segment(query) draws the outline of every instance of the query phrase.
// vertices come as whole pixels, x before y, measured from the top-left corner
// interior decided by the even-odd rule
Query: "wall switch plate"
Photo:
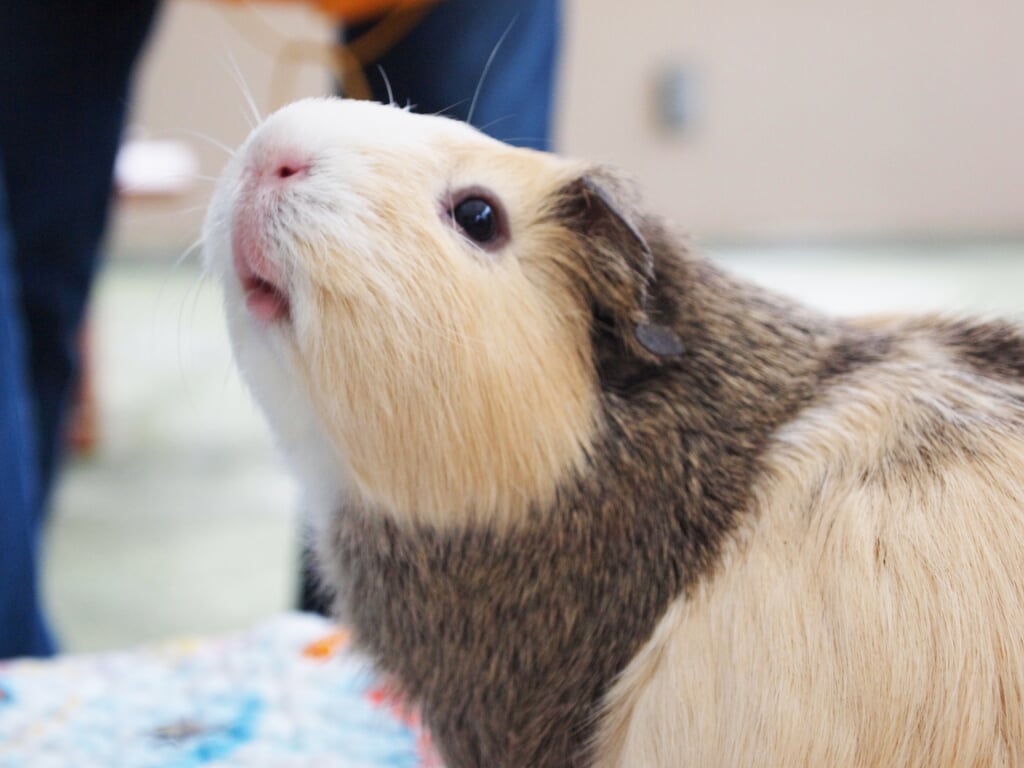
[[[654,97],[656,118],[660,127],[668,133],[679,134],[689,131],[695,123],[698,115],[699,89],[696,76],[691,68],[679,63],[663,66],[655,77]]]

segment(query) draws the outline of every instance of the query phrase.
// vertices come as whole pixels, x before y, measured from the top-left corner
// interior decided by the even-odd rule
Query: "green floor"
[[[123,646],[183,633],[208,633],[243,626],[262,616],[289,607],[295,585],[296,493],[275,458],[267,433],[234,370],[221,318],[219,294],[211,285],[201,283],[196,267],[129,263],[112,265],[103,275],[93,302],[92,337],[100,415],[100,443],[92,456],[71,461],[59,490],[47,541],[46,596],[65,650],[89,650]]]
[[[110,265],[97,287],[92,324],[101,412],[101,442],[92,457],[73,460],[62,480],[46,541],[45,594],[64,648],[75,651],[122,647],[170,636],[213,633],[249,625],[255,619],[290,607],[295,590],[297,514],[297,493],[275,458],[268,435],[235,374],[222,325],[217,290],[201,284],[196,266],[126,262]],[[1024,313],[1024,242],[923,248],[904,246],[782,249],[721,249],[716,256],[725,264],[825,309],[843,313],[908,309],[971,310]]]

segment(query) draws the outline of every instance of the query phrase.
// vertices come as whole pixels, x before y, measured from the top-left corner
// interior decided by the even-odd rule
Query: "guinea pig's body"
[[[208,218],[208,260],[223,276],[235,353],[318,517],[321,568],[359,642],[423,713],[448,767],[1020,765],[1024,761],[1024,335],[1014,325],[929,318],[858,323],[831,320],[727,276],[687,251],[658,221],[639,212],[619,182],[600,169],[492,142],[459,123],[366,104],[316,100],[287,107],[256,130],[226,174]]]

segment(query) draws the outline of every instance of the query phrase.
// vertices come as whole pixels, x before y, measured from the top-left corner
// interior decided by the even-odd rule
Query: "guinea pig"
[[[287,106],[255,129],[230,163],[216,190],[205,229],[207,263],[223,284],[234,354],[316,516],[319,566],[356,641],[422,714],[448,768],[675,766],[1024,766],[1024,332],[1008,321],[927,318],[835,320],[723,273],[641,206],[631,186],[604,167],[504,145],[459,122],[363,102],[308,100]]]

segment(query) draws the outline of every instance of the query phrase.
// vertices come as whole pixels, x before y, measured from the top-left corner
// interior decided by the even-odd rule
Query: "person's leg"
[[[38,528],[36,521],[38,486],[36,453],[19,295],[14,271],[12,245],[6,218],[6,203],[3,180],[0,175],[0,659],[18,656],[44,656],[52,653],[53,647],[42,617],[38,598],[37,557]]]
[[[0,175],[6,198],[0,218],[0,448],[0,657],[49,654],[53,649],[39,609],[37,547],[46,500],[61,442],[65,407],[77,362],[77,339],[111,195],[112,168],[124,117],[131,69],[150,24],[157,0],[81,3],[36,0],[0,3]]]
[[[419,113],[443,113],[467,121],[494,137],[515,145],[550,149],[554,89],[560,37],[561,17],[559,0],[445,0],[429,10],[423,20],[365,73],[377,100],[388,102],[388,89],[377,65],[384,71],[398,105],[411,104]],[[366,27],[354,27],[345,36],[355,40]]]
[[[146,36],[157,0],[124,0],[101,3],[67,3],[37,0],[30,3],[0,3],[0,142],[9,213],[28,349],[40,466],[40,504],[44,505],[63,438],[62,429],[70,387],[76,373],[79,326],[96,264],[97,249],[105,227],[111,194],[112,171],[126,110],[132,66]]]

